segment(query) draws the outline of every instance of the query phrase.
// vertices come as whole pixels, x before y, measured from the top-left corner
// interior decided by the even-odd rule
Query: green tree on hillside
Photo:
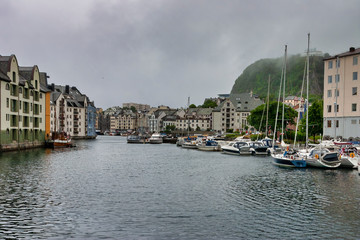
[[[256,129],[265,132],[266,122],[266,104],[264,104],[259,106],[253,110],[251,112],[247,119],[250,125],[254,126]],[[269,108],[268,127],[270,126],[271,129],[274,130],[275,124],[277,106],[278,102],[274,101],[273,101],[269,103]],[[295,124],[294,119],[297,115],[297,112],[290,107],[286,105],[285,106],[285,113],[284,117],[285,125],[287,124],[285,123]],[[278,131],[281,127],[282,109],[282,103],[280,103],[279,108],[278,118],[277,129]],[[263,115],[263,118],[261,129],[259,129],[260,127],[261,119]],[[265,107],[265,112],[264,110]]]
[[[217,103],[215,101],[208,99],[206,99],[201,107],[204,108],[213,108],[217,107]]]
[[[309,135],[314,137],[314,141],[316,135],[322,134],[323,130],[323,102],[322,100],[318,100],[314,102],[313,102],[308,111],[305,115],[300,122],[300,131],[304,134],[306,134],[306,114],[309,114],[309,125],[308,127]]]
[[[191,108],[196,108],[196,105],[194,104],[192,104],[188,107]]]

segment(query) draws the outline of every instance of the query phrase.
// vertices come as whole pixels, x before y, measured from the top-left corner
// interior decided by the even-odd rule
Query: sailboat
[[[285,151],[281,153],[277,153],[273,150],[271,154],[273,158],[273,163],[276,165],[283,167],[306,167],[306,163],[301,156],[299,156],[298,152],[289,149],[289,146],[287,146]],[[285,92],[286,74],[287,52],[287,47],[285,44],[285,49],[284,64],[282,72],[282,76],[281,76],[279,93],[277,109],[277,113],[279,112],[280,98],[281,94],[281,90],[283,90],[283,99],[285,99]],[[282,116],[282,122],[281,141],[283,144],[283,131],[285,107],[283,103]],[[278,114],[276,116],[274,132],[273,141],[273,147],[275,144],[276,131]]]
[[[308,150],[308,118],[309,114],[307,112],[306,117],[306,147],[305,151],[301,152],[299,155],[303,157],[305,161],[307,166],[313,167],[330,168],[336,168],[340,166],[341,165],[341,161],[339,159],[339,153],[335,152],[332,152],[328,149],[324,148],[323,149],[321,145],[312,149]],[[310,32],[308,35],[307,64],[307,69],[306,73],[307,85],[307,96],[306,107],[309,113],[309,100],[308,102],[309,96],[309,54],[310,36]]]

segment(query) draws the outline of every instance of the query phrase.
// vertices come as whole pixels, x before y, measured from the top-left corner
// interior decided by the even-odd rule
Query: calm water
[[[125,138],[100,136],[95,141],[80,141],[77,148],[60,150],[38,150],[19,153],[5,153],[0,155],[0,238],[51,239],[248,239],[360,239],[360,176],[353,170],[283,169],[272,165],[270,157],[257,157],[235,156],[184,149],[169,144],[155,145],[128,145]]]

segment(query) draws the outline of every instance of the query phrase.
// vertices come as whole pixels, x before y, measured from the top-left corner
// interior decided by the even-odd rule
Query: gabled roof
[[[360,48],[356,48],[356,49],[352,47],[350,47],[349,51],[343,53],[328,57],[329,58],[324,58],[324,61],[328,60],[335,59],[338,57],[340,58],[342,57],[346,57],[348,56],[360,54]]]
[[[7,72],[8,72],[10,67],[10,63],[11,59],[14,55],[10,55],[12,56],[0,56],[0,79],[9,82],[11,82],[11,79],[7,76]]]
[[[241,93],[239,94],[230,94],[230,97],[228,98],[234,107],[237,112],[247,112],[251,111],[260,105],[264,104],[264,102],[259,98],[255,95],[253,95],[250,93]],[[221,104],[212,111],[220,112],[224,105],[227,101],[223,101]]]

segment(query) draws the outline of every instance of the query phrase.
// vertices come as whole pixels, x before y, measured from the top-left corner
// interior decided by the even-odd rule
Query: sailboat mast
[[[306,116],[306,151],[308,148],[308,126],[309,108],[309,57],[310,39],[310,33],[308,33],[308,40],[307,57],[307,73],[306,77],[307,81],[307,96],[306,107],[307,111]]]
[[[284,103],[285,97],[285,89],[286,77],[286,73],[287,57],[287,45],[285,45],[285,56],[284,73],[284,78],[283,82],[284,80],[283,87],[283,97],[282,114],[282,125],[281,138],[281,142],[283,142],[284,134],[284,119],[285,107]]]
[[[188,117],[187,115],[188,119],[188,136],[189,138],[190,124],[190,120],[189,116],[190,110],[189,105],[190,107],[190,97],[188,97]]]
[[[278,98],[278,102],[276,111],[275,124],[274,129],[273,140],[272,145],[274,149],[275,145],[275,139],[277,134],[276,130],[277,132],[277,124],[278,118],[279,108],[281,93],[283,78],[284,69],[284,65],[286,65],[285,61],[284,61],[281,75],[280,82]]]
[[[266,138],[268,135],[268,120],[269,104],[269,99],[270,83],[270,75],[269,73],[268,86],[267,101],[267,109],[266,124],[266,129],[265,127],[266,134]]]

